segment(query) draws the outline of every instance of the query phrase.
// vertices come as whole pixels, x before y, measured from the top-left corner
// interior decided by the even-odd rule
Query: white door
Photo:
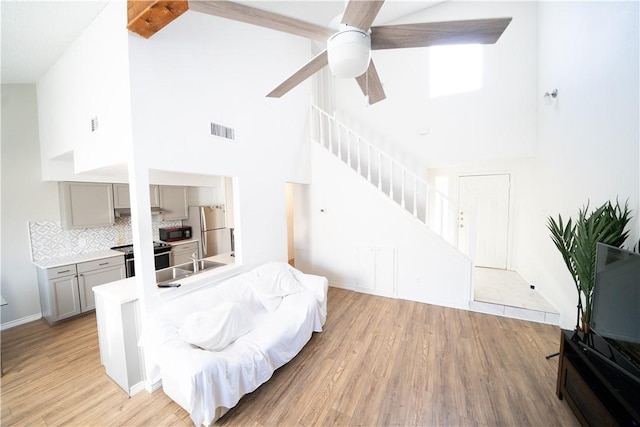
[[[461,207],[459,214],[459,249],[475,258],[475,266],[506,269],[507,264],[508,232],[509,222],[509,196],[510,174],[494,175],[462,176],[459,179],[459,203]],[[470,229],[474,235],[469,234]]]

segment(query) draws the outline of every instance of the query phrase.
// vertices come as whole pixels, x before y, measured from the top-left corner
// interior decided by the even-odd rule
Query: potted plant
[[[612,246],[620,247],[628,237],[628,233],[625,229],[631,217],[627,202],[622,208],[616,199],[615,207],[611,202],[607,202],[588,214],[589,203],[579,210],[578,217],[574,222],[570,217],[565,224],[560,214],[557,221],[550,215],[547,225],[550,231],[553,242],[560,252],[573,279],[578,293],[578,308],[576,328],[587,333],[591,316],[591,308],[593,288],[595,279],[595,268],[596,246],[598,242],[604,243]]]

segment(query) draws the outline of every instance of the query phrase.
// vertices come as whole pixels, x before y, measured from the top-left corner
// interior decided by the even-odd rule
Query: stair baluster
[[[399,163],[391,157],[349,128],[336,120],[335,115],[331,115],[312,105],[311,121],[312,138],[353,170],[353,156],[356,156],[356,173],[376,187],[413,217],[428,227],[452,246],[457,247],[457,213],[459,208],[457,203],[433,187],[423,179]],[[400,194],[399,200],[394,199],[394,182],[398,182]],[[346,160],[343,152],[343,132],[346,139]],[[363,161],[366,161],[366,177],[363,173]],[[354,139],[357,146],[354,151],[351,143]],[[424,206],[424,215],[421,215],[419,206]],[[388,178],[383,176],[388,164]],[[363,159],[363,144],[366,151],[366,159]],[[395,170],[401,175],[394,180]],[[333,149],[335,141],[337,152]],[[412,188],[407,184],[412,182]],[[424,200],[420,199],[424,193]]]

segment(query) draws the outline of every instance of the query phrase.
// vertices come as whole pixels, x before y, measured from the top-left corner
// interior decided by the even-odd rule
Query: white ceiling
[[[107,2],[98,0],[68,1],[47,0],[41,1],[19,0],[1,0],[1,22],[2,26],[1,57],[1,80],[2,84],[37,82],[55,61],[68,47],[71,43],[92,21],[104,7]],[[250,5],[324,26],[330,26],[343,11],[345,2],[340,0],[302,1],[287,1],[255,0],[246,2]],[[387,0],[374,23],[378,25],[433,5],[441,1],[395,0]]]

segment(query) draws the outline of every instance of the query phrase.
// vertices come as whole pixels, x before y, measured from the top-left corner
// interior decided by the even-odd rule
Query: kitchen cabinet
[[[89,261],[76,264],[70,264],[57,267],[46,268],[38,267],[37,272],[42,314],[49,323],[54,323],[80,314],[95,309],[95,304],[92,289],[93,287],[125,278],[124,257],[118,256]]]
[[[66,229],[75,228],[93,228],[97,227],[110,226],[115,223],[115,217],[113,203],[113,188],[111,183],[63,182],[59,182],[59,187],[61,219],[62,227]]]
[[[54,268],[44,269],[38,268],[38,280],[40,293],[41,307],[43,317],[48,321],[52,323],[77,315],[81,313],[76,265],[72,264]]]
[[[115,209],[123,209],[130,208],[130,193],[128,184],[113,184],[113,188],[114,206]],[[156,208],[160,206],[159,195],[159,187],[156,185],[150,185],[150,206]]]
[[[150,188],[150,206],[153,208],[159,208],[160,206],[159,190],[159,186],[155,185],[151,185]]]
[[[188,218],[187,193],[187,187],[183,186],[159,186],[160,206],[164,210],[163,218],[165,221],[174,220],[182,220]]]
[[[80,303],[81,311],[84,312],[95,309],[95,303],[93,287],[123,279],[126,277],[124,261],[124,257],[116,257],[114,258],[102,259],[94,261],[90,261],[77,264],[78,280]]]
[[[194,252],[199,259],[198,241],[192,241],[192,242],[180,244],[176,244],[172,245],[171,256],[171,264],[172,266],[186,263],[191,261],[191,256]]]

